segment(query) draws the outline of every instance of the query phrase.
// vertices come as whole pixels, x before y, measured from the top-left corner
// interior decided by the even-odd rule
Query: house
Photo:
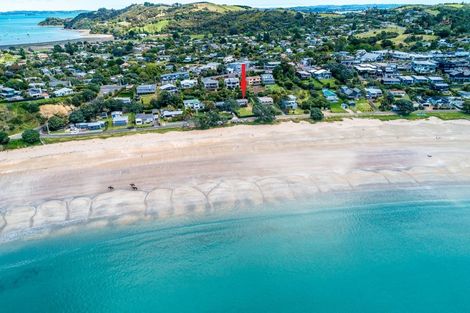
[[[189,100],[184,100],[183,103],[185,108],[195,110],[201,110],[205,108],[204,104],[202,103],[197,99],[193,99]]]
[[[124,115],[120,115],[112,118],[112,122],[113,126],[124,126],[128,125],[128,116]]]
[[[174,82],[178,80],[185,80],[190,78],[190,76],[188,72],[174,72],[176,73],[165,74],[161,75],[161,81],[166,83],[167,82]]]
[[[111,111],[111,116],[113,119],[117,117],[119,117],[123,115],[123,112],[121,111],[113,111],[112,113]]]
[[[83,130],[100,130],[104,128],[105,128],[105,124],[102,120],[98,122],[82,123],[78,123],[74,125],[77,128]]]
[[[436,63],[429,61],[412,61],[411,67],[414,72],[422,74],[427,73],[432,73],[436,71],[437,65]]]
[[[0,90],[0,95],[5,98],[9,98],[13,97],[19,93],[19,92],[14,89],[7,87],[1,87]]]
[[[229,89],[234,89],[240,86],[240,82],[238,78],[234,77],[232,78],[227,78],[224,80],[225,86]]]
[[[246,99],[237,99],[236,101],[238,105],[238,106],[243,107],[249,106],[248,105],[248,100]]]
[[[402,84],[405,84],[410,85],[414,83],[414,81],[412,77],[410,76],[398,76],[398,77]]]
[[[183,115],[183,111],[181,110],[175,110],[169,111],[171,110],[166,110],[160,113],[163,118],[172,118]]]
[[[383,57],[381,54],[375,53],[365,53],[360,57],[360,61],[363,62],[375,62],[379,61],[383,59]]]
[[[350,88],[346,86],[342,86],[340,89],[340,92],[349,99],[357,99],[361,97],[361,90],[358,88]]]
[[[202,81],[205,89],[208,90],[217,90],[219,88],[219,84],[218,80],[217,80],[210,78],[204,78]]]
[[[274,102],[273,98],[269,97],[259,97],[257,98],[260,104],[265,105],[273,105],[274,103]]]
[[[433,83],[432,86],[433,89],[439,91],[445,91],[449,90],[449,85],[446,83]]]
[[[365,88],[366,97],[369,99],[376,99],[382,96],[383,95],[382,90],[379,89],[374,87],[369,87],[371,88]]]
[[[155,116],[152,114],[146,114],[140,113],[142,114],[136,114],[135,119],[135,124],[137,125],[154,124],[155,120]]]
[[[414,81],[415,84],[421,84],[429,82],[427,78],[423,76],[419,76],[413,75],[412,77]]]
[[[332,75],[330,71],[328,70],[323,69],[319,69],[312,72],[312,74],[315,78],[320,80],[324,79],[328,79],[332,78]]]
[[[52,88],[63,87],[71,87],[71,83],[70,81],[56,80],[52,80],[48,83],[50,85],[48,86]]]
[[[281,64],[281,62],[267,62],[266,64],[265,62],[264,68],[265,70],[270,71],[274,70],[275,68]]]
[[[72,89],[64,87],[65,88],[62,88],[53,92],[53,95],[56,97],[62,97],[72,95],[74,93]]]
[[[127,97],[118,97],[114,98],[114,100],[119,101],[123,104],[131,104],[131,98]]]
[[[400,79],[392,77],[383,77],[381,80],[382,84],[387,85],[397,85],[401,83]]]
[[[283,108],[288,109],[297,109],[298,106],[297,101],[297,97],[293,95],[289,95],[281,101],[281,104]]]
[[[335,92],[326,88],[322,89],[323,96],[329,101],[332,102],[337,102],[339,99]]]
[[[154,94],[156,91],[156,85],[154,84],[149,84],[147,85],[141,85],[137,87],[137,91],[136,89],[138,95],[149,94]]]
[[[262,80],[261,77],[262,76],[251,76],[246,78],[247,84],[251,86],[256,86],[261,85]]]
[[[406,96],[406,92],[404,90],[392,89],[393,90],[389,90],[389,93],[395,97],[401,97],[399,98]]]
[[[262,74],[261,76],[261,80],[264,85],[271,85],[275,84],[275,80],[273,75],[271,74]]]
[[[304,80],[307,79],[311,78],[312,76],[309,72],[305,71],[297,71],[296,74],[299,78]]]
[[[178,92],[178,88],[175,85],[171,84],[164,84],[166,85],[162,85],[159,89],[161,90],[159,91],[164,91],[170,93],[176,93]]]
[[[47,98],[50,96],[40,88],[35,88],[37,87],[28,89],[28,93],[29,97],[34,98]]]
[[[182,89],[189,89],[194,88],[197,84],[197,80],[185,79],[180,82],[180,85]]]
[[[470,82],[470,70],[453,70],[448,73],[449,77],[450,80],[454,82],[461,83]]]
[[[444,79],[442,77],[434,76],[432,77],[427,77],[428,81],[432,84],[440,83],[444,83]]]

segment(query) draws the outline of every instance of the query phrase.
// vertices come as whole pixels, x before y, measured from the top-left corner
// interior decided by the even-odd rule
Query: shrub
[[[27,129],[29,130],[25,130],[22,134],[22,137],[23,141],[29,144],[33,144],[39,142],[40,138],[40,136],[39,132],[33,129]]]
[[[312,120],[316,121],[320,121],[323,120],[324,116],[321,110],[317,107],[312,107],[310,112],[310,116]]]

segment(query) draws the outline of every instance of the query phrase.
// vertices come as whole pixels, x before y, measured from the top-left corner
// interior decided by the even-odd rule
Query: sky
[[[0,11],[29,10],[95,10],[99,8],[122,8],[133,3],[143,3],[143,0],[52,0],[0,0]],[[440,0],[213,0],[208,2],[224,4],[233,4],[246,5],[254,7],[288,7],[297,6],[318,5],[333,4],[337,5],[348,4],[391,4],[408,4],[413,3],[432,4],[446,2],[462,2],[457,0],[450,1]],[[188,0],[146,0],[150,2],[171,4],[175,2],[182,3],[199,2]]]

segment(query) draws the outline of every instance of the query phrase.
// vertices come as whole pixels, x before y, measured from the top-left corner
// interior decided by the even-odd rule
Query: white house
[[[234,89],[240,86],[240,80],[238,78],[234,77],[232,78],[226,78],[224,81],[226,87],[230,89]]]
[[[182,80],[180,83],[182,89],[189,89],[194,88],[197,84],[197,80],[185,79],[187,80]]]
[[[269,97],[258,97],[258,100],[260,104],[265,105],[273,105],[274,103],[273,98]]]
[[[70,88],[65,88],[67,87],[63,88],[62,88],[53,92],[54,96],[58,97],[62,97],[72,95],[74,93],[72,89]]]
[[[194,110],[200,110],[205,108],[204,104],[202,103],[197,99],[192,99],[190,100],[185,100],[183,101],[185,108],[188,108]]]
[[[422,73],[420,74],[427,73],[432,73],[436,71],[437,65],[436,63],[428,61],[412,61],[411,67],[413,71],[414,71],[417,73]]]
[[[293,95],[289,95],[284,99],[283,99],[281,103],[284,108],[287,109],[297,109],[298,106],[297,101],[297,97]]]

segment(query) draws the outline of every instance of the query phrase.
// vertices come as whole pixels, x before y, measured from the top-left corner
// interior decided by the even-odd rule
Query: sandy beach
[[[56,41],[51,41],[36,43],[14,44],[0,45],[0,49],[7,49],[11,47],[15,47],[20,48],[20,47],[35,50],[39,50],[52,49],[56,45],[63,45],[69,42],[73,43],[76,42],[104,42],[114,40],[114,36],[105,34],[91,34],[89,30],[67,30],[80,33],[80,38],[64,40]]]
[[[470,182],[470,122],[462,120],[446,121],[435,119],[415,121],[385,121],[357,119],[340,122],[314,124],[293,122],[262,126],[239,126],[202,131],[176,132],[164,134],[145,134],[101,140],[80,141],[57,144],[0,153],[0,238],[7,240],[19,234],[33,230],[51,231],[51,227],[62,225],[119,223],[142,219],[150,219],[199,214],[242,207],[253,208],[259,205],[311,198],[320,193],[392,186],[420,186],[430,184],[465,184]],[[140,189],[132,192],[130,183],[134,184]],[[115,191],[108,191],[108,186],[113,186]]]

